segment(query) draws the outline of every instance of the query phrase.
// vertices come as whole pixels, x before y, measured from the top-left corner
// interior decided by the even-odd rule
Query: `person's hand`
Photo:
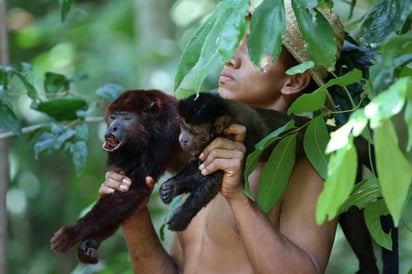
[[[100,197],[114,193],[116,191],[127,192],[131,185],[131,179],[125,176],[123,171],[115,170],[117,171],[108,171],[105,176],[105,180],[100,187],[98,192]],[[149,200],[151,194],[153,190],[155,182],[151,176],[145,176],[145,182],[149,190],[149,193],[145,199],[139,206],[138,210],[145,208]]]
[[[203,151],[199,158],[203,162],[199,167],[199,168],[203,175],[208,175],[219,170],[225,171],[222,182],[221,195],[228,199],[232,198],[236,194],[243,193],[243,180],[244,164],[246,149],[243,143],[246,134],[246,130],[245,126],[233,124],[226,129],[225,134],[228,136],[233,136],[233,140],[225,138],[217,138],[210,143]]]

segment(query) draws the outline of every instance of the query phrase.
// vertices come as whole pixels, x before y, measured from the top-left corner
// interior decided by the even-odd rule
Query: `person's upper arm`
[[[281,232],[293,242],[311,256],[321,271],[325,270],[333,243],[336,230],[337,219],[320,225],[317,224],[315,218],[317,200],[323,188],[324,181],[313,168],[306,158],[300,158],[296,160],[296,164],[291,176],[287,189],[283,197],[280,225]]]

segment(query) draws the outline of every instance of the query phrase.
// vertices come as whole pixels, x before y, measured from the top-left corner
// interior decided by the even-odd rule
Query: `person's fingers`
[[[125,192],[129,190],[131,184],[131,180],[127,177],[123,175],[116,172],[110,171],[105,173],[105,180],[100,187],[98,192],[99,196],[103,196],[107,194],[111,194],[116,191],[120,191]]]
[[[208,159],[210,154],[214,155],[216,156],[214,158],[220,154],[216,154],[217,153],[221,153],[220,150],[239,151],[244,152],[245,150],[243,143],[237,141],[233,141],[226,138],[216,138],[203,150],[199,157],[200,161],[204,161]]]

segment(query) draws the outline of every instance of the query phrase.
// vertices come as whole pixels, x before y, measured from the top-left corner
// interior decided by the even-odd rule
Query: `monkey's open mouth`
[[[102,147],[106,152],[112,152],[119,148],[121,143],[119,139],[112,135],[109,135],[105,136],[105,141]]]

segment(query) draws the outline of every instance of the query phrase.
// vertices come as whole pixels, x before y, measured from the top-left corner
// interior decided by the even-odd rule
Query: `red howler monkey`
[[[97,249],[102,241],[112,235],[121,223],[137,209],[142,201],[149,193],[145,180],[145,176],[152,176],[155,181],[167,170],[176,172],[187,159],[179,164],[179,156],[185,155],[181,150],[178,140],[179,130],[179,120],[177,110],[177,99],[157,90],[131,90],[123,93],[109,106],[105,119],[107,126],[103,148],[108,153],[107,164],[107,170],[120,169],[131,179],[132,183],[129,192],[118,192],[101,197],[89,212],[73,225],[60,228],[51,239],[51,247],[55,252],[65,253],[80,241],[77,252],[80,261],[86,263],[98,263]]]

